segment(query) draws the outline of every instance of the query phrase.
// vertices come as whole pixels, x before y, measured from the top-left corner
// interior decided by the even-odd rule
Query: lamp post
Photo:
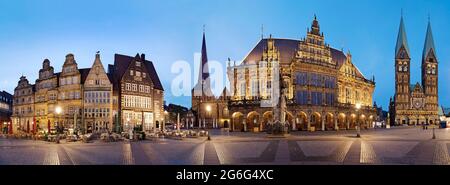
[[[56,114],[57,112],[58,118],[58,125],[60,120],[60,115],[62,112],[62,108],[59,106],[57,106],[55,110]],[[59,143],[59,129],[57,129],[56,143]]]
[[[359,117],[359,113],[358,113],[361,107],[361,104],[359,103],[358,102],[355,106],[357,114],[355,115],[357,116],[356,121],[358,126],[356,127],[358,127],[357,130],[357,135],[356,137],[360,138],[360,124]]]
[[[58,118],[58,121],[57,122],[59,126],[60,119],[60,115],[62,112],[62,108],[59,106],[57,106],[55,110],[56,113]]]
[[[211,107],[212,106],[208,105],[206,107],[208,118],[209,119],[211,119],[210,112],[211,114]],[[204,126],[206,129],[206,122]]]
[[[161,126],[160,125],[161,128],[161,130],[164,134],[165,124],[168,119],[169,121],[170,115],[168,117],[168,113],[165,109],[164,113],[165,117]]]

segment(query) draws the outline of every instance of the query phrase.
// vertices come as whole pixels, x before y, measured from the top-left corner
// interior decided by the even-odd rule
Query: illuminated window
[[[130,83],[126,83],[126,89],[127,91],[131,91],[131,84]]]

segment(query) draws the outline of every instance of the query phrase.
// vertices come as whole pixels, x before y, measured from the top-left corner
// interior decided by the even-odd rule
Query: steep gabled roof
[[[134,57],[119,54],[115,54],[114,65],[115,66],[108,66],[108,68],[110,72],[112,71],[114,75],[113,76],[113,82],[117,84],[117,83],[123,76],[131,62],[136,58]],[[155,89],[164,90],[161,83],[156,71],[151,61],[146,60],[144,61],[143,62],[147,69],[148,74],[150,77],[153,83]]]
[[[154,87],[155,88],[160,90],[164,90],[158,75],[156,71],[152,62],[147,60],[144,62],[147,67],[147,69],[149,73],[149,75],[153,83]]]
[[[296,54],[300,42],[299,40],[291,39],[272,38],[276,47],[280,53],[280,62],[284,63],[288,63],[292,61]],[[268,39],[261,39],[251,51],[246,56],[243,61],[244,64],[251,64],[261,60],[265,49],[267,47],[267,43]],[[330,48],[331,55],[332,59],[337,65],[339,68],[347,59],[345,55],[342,51],[332,48]]]
[[[336,64],[338,69],[344,64],[347,59],[346,55],[343,52],[343,51],[332,48],[330,48],[330,52],[331,52],[332,59]]]
[[[299,40],[289,39],[272,38],[274,41],[275,46],[278,50],[280,53],[280,59],[279,57],[280,62],[285,63],[289,63],[293,59],[295,55],[300,41]],[[268,39],[261,39],[257,44],[245,58],[244,57],[243,63],[246,64],[252,64],[261,61],[263,56],[264,50],[267,46]]]
[[[91,68],[82,68],[84,69],[79,69],[79,70],[81,77],[81,84],[84,84],[89,73]]]

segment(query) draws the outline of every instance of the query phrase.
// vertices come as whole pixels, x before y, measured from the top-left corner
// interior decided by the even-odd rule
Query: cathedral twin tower
[[[422,58],[421,71],[422,79],[422,83],[411,84],[410,81],[411,74],[410,70],[411,64],[411,55],[408,45],[404,23],[402,17],[400,22],[400,26],[395,51],[395,94],[393,102],[391,100],[391,113],[393,117],[392,121],[396,124],[407,124],[411,125],[424,124],[437,124],[439,120],[438,115],[438,63],[430,22],[429,20],[428,24]]]

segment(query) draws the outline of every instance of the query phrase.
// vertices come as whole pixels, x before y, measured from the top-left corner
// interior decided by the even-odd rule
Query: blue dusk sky
[[[61,69],[66,54],[73,53],[80,68],[91,67],[96,51],[100,51],[104,65],[113,63],[114,54],[119,53],[133,56],[137,53],[146,53],[146,58],[153,61],[166,91],[165,101],[190,107],[190,96],[175,97],[171,92],[171,82],[177,75],[170,72],[173,62],[181,60],[194,64],[194,53],[200,52],[203,26],[205,23],[208,54],[208,59],[222,62],[225,67],[227,58],[242,60],[261,38],[261,27],[263,23],[265,36],[271,34],[277,38],[287,38],[300,39],[306,35],[306,31],[316,14],[327,43],[338,49],[351,50],[353,61],[368,79],[375,75],[377,83],[373,99],[386,110],[390,96],[394,95],[394,51],[402,8],[412,60],[411,69],[412,74],[411,83],[420,82],[421,77],[420,70],[421,59],[428,19],[430,14],[439,64],[439,102],[444,106],[450,106],[450,86],[448,82],[450,70],[450,1],[424,0],[297,0],[288,1],[260,0],[115,0],[16,0],[12,1],[0,0],[0,90],[13,91],[21,75],[25,75],[33,84],[36,79],[43,60],[48,58],[58,73]],[[198,74],[193,74],[191,81],[195,82]]]

